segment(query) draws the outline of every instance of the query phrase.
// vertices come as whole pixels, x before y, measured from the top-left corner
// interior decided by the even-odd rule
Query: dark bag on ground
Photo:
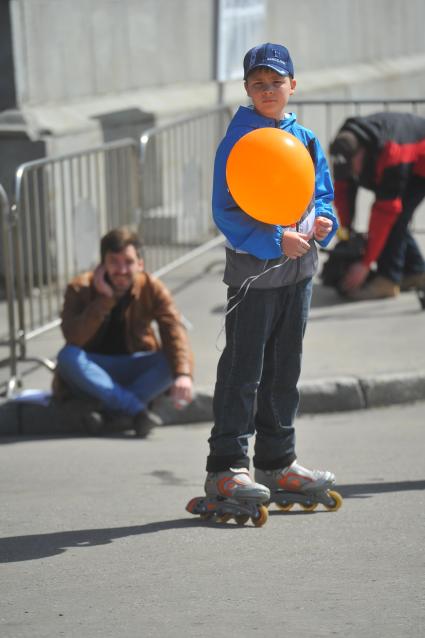
[[[340,240],[331,251],[323,251],[328,253],[328,259],[324,264],[320,276],[323,285],[332,287],[341,292],[340,286],[343,278],[347,272],[350,265],[361,260],[365,250],[366,242],[366,238],[363,234],[351,231],[350,237],[346,240]]]
[[[59,435],[82,434],[82,428],[78,420],[73,413],[70,413],[66,406],[52,402],[45,404],[29,401],[23,401],[9,400],[0,404],[0,436],[11,436],[22,435],[26,436],[39,435]]]
[[[91,401],[73,399],[62,402],[55,400],[51,393],[40,390],[27,390],[14,398],[0,403],[0,436],[12,436],[21,435],[25,436],[40,435],[82,435],[93,434],[92,430],[88,430],[85,421],[85,417],[95,406]]]

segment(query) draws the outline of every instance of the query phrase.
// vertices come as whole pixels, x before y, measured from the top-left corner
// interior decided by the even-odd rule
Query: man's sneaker
[[[267,486],[273,492],[279,490],[283,490],[293,492],[303,492],[328,490],[335,482],[335,476],[331,471],[310,470],[302,466],[295,461],[289,467],[275,470],[265,470],[255,469],[255,479]]]
[[[140,438],[146,438],[153,428],[162,425],[162,421],[157,415],[152,412],[148,410],[144,410],[133,417],[133,426],[136,436]]]
[[[103,416],[99,411],[93,410],[88,410],[81,415],[81,420],[83,432],[89,436],[98,436],[104,433],[104,428],[105,424]]]
[[[401,291],[405,291],[413,289],[421,288],[425,288],[425,272],[421,272],[412,274],[408,275],[405,275],[402,279],[400,287]]]
[[[125,413],[113,412],[109,411],[105,413],[105,430],[109,433],[117,433],[121,432],[133,431],[134,427],[133,421],[133,417]]]
[[[66,411],[66,418],[69,419],[76,431],[79,431],[90,436],[98,436],[103,434],[105,422],[102,411],[102,404],[98,401],[89,397],[78,397],[72,396],[64,401],[53,399],[53,402],[62,409]]]
[[[362,287],[354,290],[347,293],[347,298],[353,301],[358,301],[391,298],[396,297],[400,291],[400,286],[391,280],[382,276],[378,275]]]
[[[270,490],[262,484],[256,483],[251,479],[248,469],[244,468],[231,468],[228,470],[215,473],[209,472],[205,482],[205,492],[207,496],[229,498],[237,500],[251,500],[262,503],[268,501],[270,497]]]

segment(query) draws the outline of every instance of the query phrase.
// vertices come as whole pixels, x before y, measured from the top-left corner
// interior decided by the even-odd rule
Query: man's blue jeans
[[[377,270],[379,274],[399,284],[405,275],[411,275],[425,272],[425,261],[415,240],[409,230],[409,226],[415,210],[425,197],[425,178],[413,177],[408,182],[402,204],[403,208],[393,227],[377,263]]]
[[[210,454],[207,460],[207,471],[214,472],[222,471],[232,467],[249,467],[248,450],[248,440],[256,430],[254,465],[260,469],[276,469],[288,466],[295,458],[295,432],[293,424],[299,401],[297,385],[301,370],[302,344],[307,322],[312,290],[312,280],[308,278],[296,284],[274,289],[250,289],[239,305],[226,318],[226,345],[218,364],[217,377],[213,405],[215,420],[210,439]],[[230,287],[228,297],[238,292]]]
[[[146,409],[148,402],[169,388],[173,380],[169,364],[163,352],[139,352],[127,355],[106,355],[89,353],[74,345],[67,345],[58,353],[58,370],[60,375],[69,386],[78,394],[87,396],[99,400],[107,411],[124,413],[134,415]]]

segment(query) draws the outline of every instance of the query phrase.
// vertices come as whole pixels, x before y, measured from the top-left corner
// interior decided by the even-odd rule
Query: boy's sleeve
[[[240,137],[227,135],[218,148],[215,161],[212,200],[213,218],[218,228],[225,236],[233,248],[246,252],[260,259],[274,259],[282,256],[281,240],[283,231],[281,226],[263,223],[252,218],[239,207],[231,195],[226,180],[226,165],[228,156],[232,147]]]
[[[334,197],[334,193],[331,176],[326,158],[318,140],[314,136],[309,144],[309,148],[312,155],[315,166],[315,215],[326,217],[332,221],[332,231],[322,240],[317,242],[324,247],[328,245],[334,236],[338,228],[339,224],[332,207],[332,202]]]

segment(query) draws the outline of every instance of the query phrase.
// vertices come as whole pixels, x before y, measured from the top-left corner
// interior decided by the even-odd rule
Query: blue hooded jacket
[[[214,221],[219,229],[226,237],[231,247],[239,253],[247,253],[261,260],[279,259],[283,256],[281,241],[284,227],[261,222],[251,217],[239,208],[229,191],[226,180],[226,165],[228,156],[235,143],[243,136],[252,130],[264,127],[278,127],[296,137],[308,148],[315,166],[315,176],[314,215],[328,217],[333,223],[332,232],[318,244],[325,246],[330,242],[338,227],[338,223],[332,209],[333,189],[331,178],[326,159],[319,143],[313,132],[297,124],[295,114],[289,114],[285,119],[278,121],[261,116],[250,107],[240,106],[229,126],[226,135],[218,147],[215,160],[212,204]]]

